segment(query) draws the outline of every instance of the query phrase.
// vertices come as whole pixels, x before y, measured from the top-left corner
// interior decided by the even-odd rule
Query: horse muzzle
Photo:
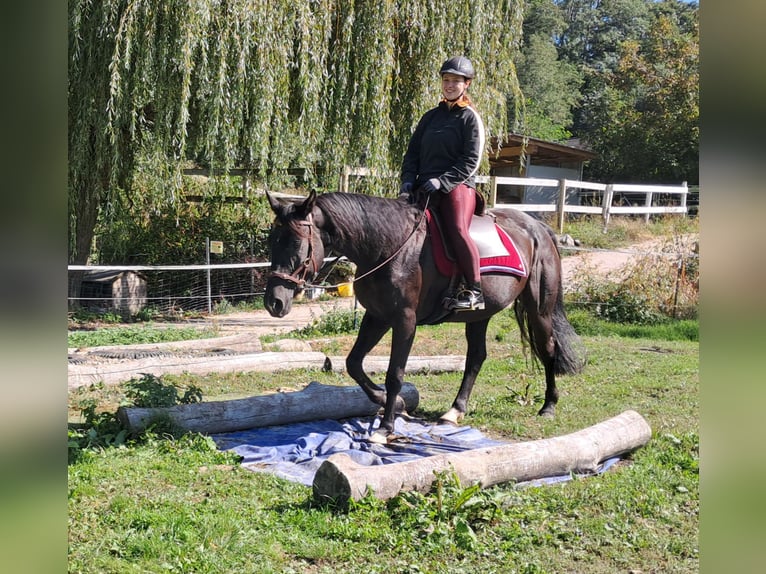
[[[264,306],[271,316],[280,318],[285,316],[291,311],[292,303],[297,287],[295,284],[288,284],[276,277],[272,277],[267,281],[266,291],[264,297]]]

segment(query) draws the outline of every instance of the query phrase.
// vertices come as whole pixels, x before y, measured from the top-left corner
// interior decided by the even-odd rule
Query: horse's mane
[[[384,242],[400,242],[410,234],[422,214],[419,210],[403,201],[360,194],[336,192],[317,196],[316,204],[331,221],[334,233],[339,238],[345,240],[351,239],[362,242],[371,241],[379,245]]]

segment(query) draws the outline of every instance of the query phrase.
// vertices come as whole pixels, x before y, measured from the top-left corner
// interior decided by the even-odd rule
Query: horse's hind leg
[[[559,395],[555,379],[555,364],[556,342],[554,335],[552,318],[549,314],[544,315],[539,312],[536,300],[528,301],[523,293],[522,299],[517,301],[516,306],[517,318],[521,327],[524,315],[526,319],[526,324],[528,331],[529,341],[532,351],[542,364],[544,368],[546,386],[544,403],[537,414],[543,416],[554,416]]]
[[[486,336],[489,319],[465,324],[465,334],[467,342],[467,351],[463,377],[459,391],[449,411],[440,417],[440,421],[454,424],[458,424],[464,417],[467,411],[467,406],[474,384],[487,355],[486,348]]]

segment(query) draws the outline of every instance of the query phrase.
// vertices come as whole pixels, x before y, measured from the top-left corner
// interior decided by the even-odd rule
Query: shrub
[[[658,324],[671,319],[696,319],[698,314],[699,268],[696,253],[686,256],[668,255],[679,251],[672,243],[662,247],[658,253],[643,256],[634,263],[603,277],[588,268],[581,270],[572,281],[572,290],[567,297],[572,308],[586,308],[597,317],[611,322],[644,325]]]
[[[144,374],[138,379],[133,378],[124,385],[126,397],[134,407],[168,407],[180,404],[188,404],[200,402],[202,398],[201,390],[197,387],[192,385],[185,391],[183,395],[179,395],[179,389],[171,383],[165,383],[162,378],[151,374]]]
[[[341,311],[335,310],[323,314],[319,319],[310,325],[296,332],[299,337],[310,337],[352,333],[357,331],[361,318],[357,311]]]

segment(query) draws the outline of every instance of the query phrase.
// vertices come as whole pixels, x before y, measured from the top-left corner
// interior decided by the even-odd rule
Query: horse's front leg
[[[450,410],[440,417],[440,421],[457,425],[461,422],[467,411],[467,405],[476,379],[487,356],[486,347],[486,335],[489,319],[465,324],[465,334],[467,342],[467,351],[463,377],[459,391]]]
[[[414,309],[404,311],[403,315],[393,326],[390,358],[385,380],[386,392],[386,397],[384,413],[380,426],[370,438],[370,442],[386,443],[389,435],[394,431],[396,413],[403,411],[405,407],[404,402],[399,396],[402,386],[407,362],[414,340],[416,329],[416,315]]]
[[[373,382],[363,370],[363,360],[390,328],[389,324],[373,317],[370,313],[365,313],[362,319],[356,341],[346,359],[346,368],[349,375],[363,390],[368,397],[370,401],[382,407],[386,405],[386,395],[383,388]]]

